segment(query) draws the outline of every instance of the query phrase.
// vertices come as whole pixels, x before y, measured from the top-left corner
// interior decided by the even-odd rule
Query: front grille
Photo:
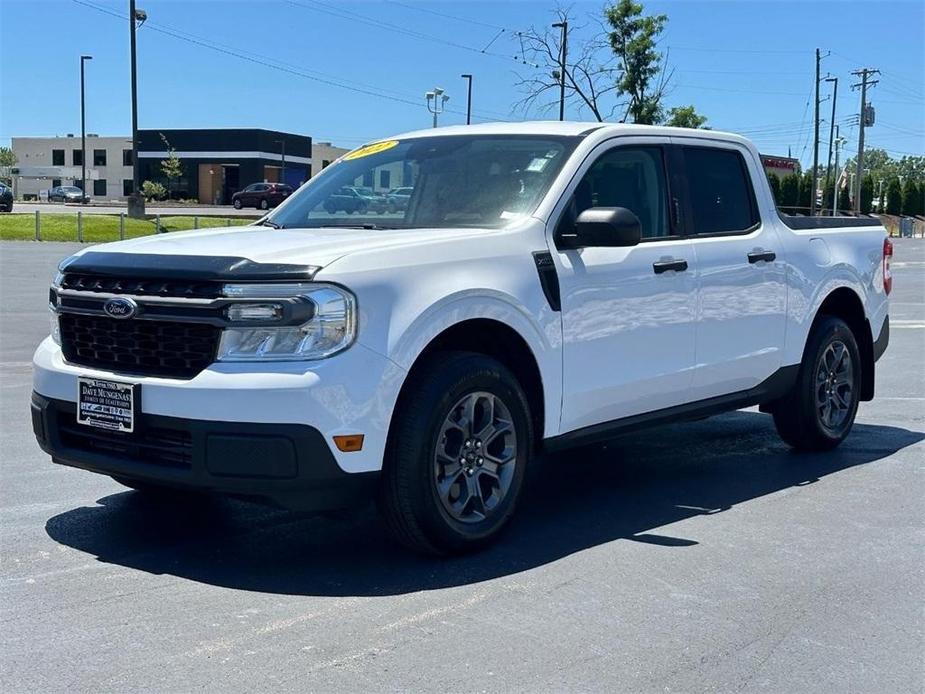
[[[139,430],[131,434],[98,429],[77,423],[74,413],[59,412],[57,431],[63,446],[88,452],[97,453],[158,466],[179,469],[192,469],[192,437],[188,431],[150,427],[144,426],[144,421],[136,422]]]
[[[216,298],[221,296],[222,284],[217,282],[199,282],[183,280],[128,278],[114,278],[74,273],[65,273],[60,284],[62,289],[92,292],[148,296],[191,298]]]
[[[202,324],[177,322],[115,319],[103,316],[94,316],[60,313],[59,320],[62,348],[65,359],[71,363],[134,374],[183,378],[192,378],[214,361],[221,332],[220,328]]]

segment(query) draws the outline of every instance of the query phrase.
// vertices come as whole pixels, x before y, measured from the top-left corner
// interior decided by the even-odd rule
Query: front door
[[[696,366],[692,386],[692,399],[699,400],[741,392],[756,387],[781,367],[787,304],[786,268],[777,231],[773,224],[762,224],[754,183],[764,174],[746,148],[734,143],[705,140],[678,139],[680,155],[684,163],[687,186],[687,222],[698,270],[699,280],[696,331]],[[760,200],[761,204],[770,209],[771,200]]]
[[[694,362],[694,316],[696,270],[691,241],[680,237],[675,211],[678,207],[674,186],[669,184],[668,165],[670,149],[652,140],[620,138],[622,144],[604,143],[585,163],[568,190],[560,224],[571,224],[579,212],[591,207],[625,207],[640,218],[643,240],[635,247],[592,247],[554,252],[560,283],[563,331],[563,398],[561,428],[562,433],[613,420],[682,404],[688,400]]]

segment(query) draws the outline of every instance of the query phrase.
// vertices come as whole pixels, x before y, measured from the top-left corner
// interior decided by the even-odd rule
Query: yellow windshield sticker
[[[366,145],[349,153],[344,156],[344,160],[352,160],[382,152],[392,148],[399,144],[399,140],[390,140]]]

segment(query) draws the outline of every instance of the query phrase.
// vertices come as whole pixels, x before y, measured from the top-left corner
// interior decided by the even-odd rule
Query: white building
[[[331,142],[312,142],[312,176],[317,175],[321,171],[340,157],[349,152],[349,149],[333,146]]]
[[[12,137],[12,149],[17,159],[12,178],[14,193],[18,199],[39,197],[50,188],[60,185],[81,185],[81,137],[70,135],[62,137]],[[132,175],[131,140],[129,136],[110,136],[86,135],[86,169],[87,193],[93,200],[125,200],[131,191]]]

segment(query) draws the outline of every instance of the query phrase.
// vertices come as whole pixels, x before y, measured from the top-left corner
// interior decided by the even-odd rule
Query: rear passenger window
[[[683,147],[683,152],[693,215],[692,224],[694,234],[730,233],[746,231],[759,222],[751,184],[743,157],[740,153],[732,150],[691,147]]]
[[[586,209],[594,207],[622,207],[631,211],[640,219],[642,238],[654,238],[665,237],[671,234],[668,216],[666,180],[661,147],[632,147],[624,146],[615,148],[605,153],[593,164],[577,187],[574,196],[576,216]]]

